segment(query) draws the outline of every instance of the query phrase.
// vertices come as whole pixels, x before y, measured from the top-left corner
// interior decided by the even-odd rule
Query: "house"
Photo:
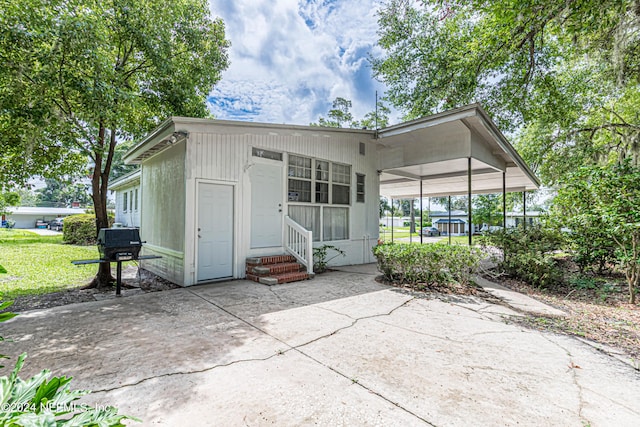
[[[78,208],[35,207],[7,207],[7,215],[2,215],[2,226],[4,226],[6,221],[14,221],[14,228],[26,229],[41,228],[46,228],[46,223],[58,217],[65,217],[70,215],[81,214],[85,212],[84,209]]]
[[[125,227],[140,227],[140,214],[141,210],[140,189],[140,182],[141,170],[137,169],[113,181],[109,186],[109,190],[115,193],[116,205],[114,223],[119,224]]]
[[[434,227],[437,227],[441,234],[445,235],[449,233],[452,235],[465,235],[469,232],[468,221],[468,213],[460,210],[453,210],[450,212],[432,212],[430,216]],[[475,224],[473,226],[475,232],[481,228]]]
[[[523,223],[525,219],[525,212],[506,212],[506,227],[511,228],[516,227]],[[541,215],[542,217],[542,212],[538,211],[526,211],[526,221],[527,225],[532,225],[540,220]]]
[[[145,268],[173,282],[185,286],[216,280],[250,277],[245,266],[261,258],[290,253],[312,273],[312,247],[328,244],[341,248],[347,256],[335,258],[336,264],[359,264],[373,262],[372,248],[377,244],[379,229],[379,197],[412,198],[480,192],[523,191],[536,189],[540,183],[478,104],[465,107],[379,130],[344,129],[174,117],[166,120],[125,155],[125,163],[141,165],[139,178],[140,226],[146,254],[159,255],[163,258],[143,261]]]

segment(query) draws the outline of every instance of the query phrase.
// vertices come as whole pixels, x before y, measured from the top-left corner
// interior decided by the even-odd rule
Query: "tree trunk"
[[[98,148],[94,153],[94,161],[95,163],[92,176],[92,196],[96,220],[96,234],[102,228],[108,228],[109,224],[107,208],[107,202],[108,180],[116,144],[116,130],[112,129],[107,153],[107,157],[104,161],[104,169],[103,166],[103,148],[105,145],[105,140],[106,128],[101,121],[99,132],[98,141]],[[110,287],[115,280],[111,273],[111,263],[100,263],[97,274],[88,287],[103,288]]]

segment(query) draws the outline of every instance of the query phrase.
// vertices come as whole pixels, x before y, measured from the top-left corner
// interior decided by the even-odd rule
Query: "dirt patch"
[[[14,303],[9,309],[9,311],[16,312],[22,312],[37,309],[42,309],[76,303],[94,301],[102,299],[106,296],[115,294],[115,284],[111,288],[101,289],[86,289],[76,288],[63,291],[36,295],[19,296],[14,299]],[[149,271],[132,266],[129,266],[122,271],[122,283],[123,289],[134,289],[138,288],[142,292],[155,292],[178,288],[179,286],[159,277]],[[122,296],[126,297],[130,293],[124,292]]]
[[[434,295],[453,295],[472,296],[477,297],[491,303],[496,304],[506,305],[504,301],[498,298],[486,291],[481,287],[473,283],[467,284],[453,283],[449,283],[445,285],[437,284],[420,284],[414,285],[400,284],[386,280],[383,275],[376,276],[376,281],[383,284],[396,287],[400,289]]]
[[[524,282],[504,276],[492,277],[486,276],[486,278],[518,292],[525,294],[551,306],[561,309],[567,313],[567,318],[555,318],[543,316],[529,316],[522,318],[512,318],[511,321],[539,330],[549,331],[577,336],[619,349],[634,359],[640,359],[640,306],[628,303],[628,296],[624,284],[615,276],[608,276],[608,280],[594,281],[587,285],[565,285],[550,289],[541,289],[533,287]]]

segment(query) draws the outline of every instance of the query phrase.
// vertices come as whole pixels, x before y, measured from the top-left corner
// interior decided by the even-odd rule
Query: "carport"
[[[378,147],[380,194],[392,200],[461,195],[468,195],[468,223],[472,224],[471,194],[484,194],[518,192],[526,193],[539,187],[539,181],[488,115],[477,103],[386,128],[378,132]],[[503,196],[503,213],[506,213],[506,204]],[[472,243],[472,233],[469,233],[469,243]],[[422,202],[419,215],[422,219]]]

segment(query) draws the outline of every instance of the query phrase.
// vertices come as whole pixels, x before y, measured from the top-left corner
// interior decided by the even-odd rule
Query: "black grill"
[[[101,260],[110,261],[115,261],[138,260],[140,251],[142,244],[139,233],[139,229],[135,228],[102,228],[98,234],[98,248]]]

